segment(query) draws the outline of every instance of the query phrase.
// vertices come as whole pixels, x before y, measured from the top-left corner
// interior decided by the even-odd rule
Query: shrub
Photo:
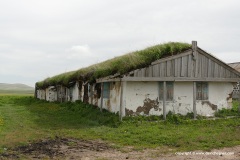
[[[215,114],[216,117],[220,117],[235,116],[240,116],[240,113],[238,112],[239,102],[237,101],[233,101],[232,108],[230,109],[223,108],[223,109],[217,111]]]

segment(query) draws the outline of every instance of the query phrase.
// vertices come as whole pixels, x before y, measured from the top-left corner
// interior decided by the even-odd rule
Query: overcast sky
[[[214,55],[227,63],[236,62],[240,61],[240,0],[123,0],[0,0],[0,83],[23,83],[34,87],[35,82],[60,73],[78,69],[120,55],[133,51],[142,49],[157,44],[172,41],[177,41],[191,43],[192,39],[198,41],[198,46],[204,50]]]

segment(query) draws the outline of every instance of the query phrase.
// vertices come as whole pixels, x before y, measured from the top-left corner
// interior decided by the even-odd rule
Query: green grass
[[[148,120],[145,120],[141,118],[125,118],[121,123],[118,119],[118,115],[110,113],[106,111],[100,112],[100,110],[90,105],[86,105],[80,102],[74,103],[51,103],[37,100],[32,97],[20,96],[0,96],[0,150],[3,151],[3,148],[7,148],[25,144],[42,138],[54,138],[55,136],[69,138],[94,139],[101,139],[110,143],[114,143],[116,147],[132,146],[136,149],[151,148],[159,147],[166,148],[170,148],[176,151],[205,150],[209,150],[213,148],[225,147],[229,146],[240,145],[240,118],[209,120],[204,119],[202,120],[181,119],[181,121],[177,120],[177,122],[173,115],[169,115],[167,121],[162,121],[155,117]]]
[[[42,81],[36,83],[37,88],[45,88],[49,86],[53,86],[59,84],[65,85],[66,86],[69,82],[79,80],[88,80],[93,83],[96,79],[104,77],[118,73],[123,74],[133,70],[145,67],[151,64],[152,62],[157,60],[163,57],[174,55],[186,50],[190,48],[191,45],[186,43],[174,42],[168,42],[170,43],[161,44],[146,48],[146,49],[129,53],[118,57],[116,57],[100,63],[92,65],[88,67],[79,69],[79,70],[64,73],[51,77],[50,77]]]
[[[233,104],[231,109],[226,109],[224,108],[220,110],[217,110],[219,111],[215,113],[216,118],[217,117],[221,117],[234,116],[240,116],[240,112],[238,112],[239,105],[239,101],[235,101],[237,100],[233,101]]]

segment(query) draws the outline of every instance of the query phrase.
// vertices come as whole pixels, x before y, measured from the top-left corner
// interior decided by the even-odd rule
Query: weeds
[[[188,123],[188,122],[193,120],[194,116],[193,117],[193,112],[191,113],[187,113],[187,115],[175,114],[172,112],[170,110],[166,116],[166,121],[165,119],[164,123],[175,124],[177,124]],[[158,115],[143,116],[139,115],[141,116],[129,116],[123,117],[123,120],[132,123],[137,123],[145,121],[152,122],[163,121],[163,115],[157,116]],[[197,115],[197,119],[199,120],[206,119],[206,117],[199,115]]]
[[[223,108],[223,109],[217,111],[215,114],[216,117],[220,117],[235,116],[240,116],[240,112],[238,110],[239,105],[239,101],[233,101],[232,107],[231,109],[227,109]]]

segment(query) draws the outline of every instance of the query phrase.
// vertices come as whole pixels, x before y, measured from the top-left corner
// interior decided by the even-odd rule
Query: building
[[[233,88],[240,79],[240,73],[228,65],[212,55],[197,47],[197,42],[193,41],[191,47],[187,47],[177,54],[166,54],[160,58],[152,60],[150,64],[138,67],[122,74],[117,72],[109,75],[96,78],[93,82],[90,81],[91,77],[96,71],[94,70],[90,72],[89,77],[83,80],[77,79],[70,81],[67,86],[64,87],[64,91],[56,88],[56,93],[60,92],[65,95],[64,101],[74,101],[78,99],[86,103],[92,104],[97,106],[101,109],[105,109],[111,112],[119,113],[120,117],[135,115],[162,115],[166,119],[166,114],[170,111],[176,114],[186,115],[188,113],[194,113],[194,118],[196,118],[197,114],[205,116],[213,116],[216,111],[223,108],[232,108],[232,98]],[[46,88],[52,87],[48,85],[45,89],[36,87],[37,93],[47,93]],[[37,94],[37,98],[42,99],[42,95]]]
[[[236,85],[235,87],[234,85],[233,91],[232,98],[237,99],[239,99],[240,95],[239,88],[239,83],[240,83],[239,81]],[[240,72],[240,62],[235,62],[237,63],[232,63],[228,64],[229,66],[233,68],[239,72]]]

